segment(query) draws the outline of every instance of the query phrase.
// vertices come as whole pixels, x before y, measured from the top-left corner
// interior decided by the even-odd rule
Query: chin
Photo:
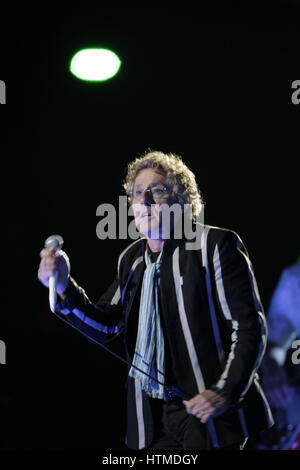
[[[160,239],[160,233],[159,226],[155,224],[149,226],[148,224],[143,224],[143,223],[139,225],[138,230],[139,232],[147,238],[152,239]]]

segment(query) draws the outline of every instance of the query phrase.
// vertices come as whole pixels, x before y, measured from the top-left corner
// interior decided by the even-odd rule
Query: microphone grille
[[[59,235],[52,235],[48,237],[45,242],[45,248],[49,249],[50,250],[57,250],[62,248],[64,242],[63,238]]]

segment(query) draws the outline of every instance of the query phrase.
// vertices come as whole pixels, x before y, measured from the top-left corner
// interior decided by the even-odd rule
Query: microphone
[[[53,275],[49,277],[49,302],[51,311],[54,313],[57,299],[56,286],[56,275]],[[52,251],[56,251],[61,249],[63,245],[64,241],[62,237],[59,235],[52,235],[47,238],[45,242],[44,247]]]

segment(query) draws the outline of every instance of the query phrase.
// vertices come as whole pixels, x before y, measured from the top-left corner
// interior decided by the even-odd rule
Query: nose
[[[143,192],[143,194],[139,202],[143,205],[150,206],[153,201],[151,190],[147,189]]]

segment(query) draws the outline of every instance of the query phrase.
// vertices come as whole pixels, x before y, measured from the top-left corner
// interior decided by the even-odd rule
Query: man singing
[[[134,216],[135,224],[141,236],[127,247],[119,256],[116,279],[96,304],[91,302],[85,292],[70,275],[70,265],[65,252],[42,250],[38,278],[48,288],[50,275],[57,275],[57,291],[62,299],[55,307],[56,314],[87,337],[100,344],[123,331],[127,360],[129,364],[127,386],[127,425],[126,446],[133,449],[165,450],[186,449],[242,449],[248,437],[271,426],[273,422],[269,407],[261,388],[257,372],[266,347],[266,323],[251,263],[240,237],[234,231],[199,224],[195,219],[204,208],[194,175],[177,155],[154,151],[137,158],[129,164],[124,185]],[[175,230],[189,212],[191,217],[194,237],[198,243],[192,250],[185,232],[178,238]],[[178,206],[181,211],[169,211],[169,218],[164,217],[163,208]]]

